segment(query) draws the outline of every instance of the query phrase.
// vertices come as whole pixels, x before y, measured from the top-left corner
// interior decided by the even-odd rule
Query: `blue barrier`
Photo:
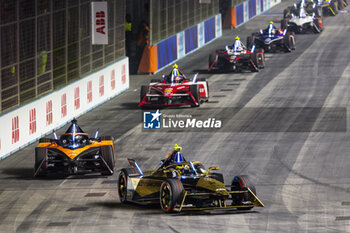
[[[176,34],[159,43],[158,46],[157,54],[158,58],[158,69],[159,69],[177,59],[177,39]]]
[[[185,52],[186,54],[197,48],[198,48],[198,36],[197,25],[195,25],[185,30]]]
[[[213,17],[209,19],[204,22],[205,41],[205,43],[207,43],[213,39],[215,38],[215,17]]]
[[[237,25],[239,25],[243,23],[244,21],[244,8],[243,4],[244,3],[240,4],[237,6],[236,7],[236,13]]]
[[[255,16],[256,14],[256,0],[250,0],[248,1],[249,9],[249,18],[251,18]]]

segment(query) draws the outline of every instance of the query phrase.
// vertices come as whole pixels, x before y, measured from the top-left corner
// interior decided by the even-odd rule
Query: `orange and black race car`
[[[94,138],[90,138],[78,125],[76,120],[74,119],[66,132],[58,138],[54,132],[54,139],[46,138],[40,138],[38,147],[35,148],[35,167],[34,176],[45,176],[50,173],[70,175],[77,174],[96,173],[100,173],[103,175],[111,175],[114,173],[115,155],[113,137],[107,136],[98,137],[98,130],[96,133]]]

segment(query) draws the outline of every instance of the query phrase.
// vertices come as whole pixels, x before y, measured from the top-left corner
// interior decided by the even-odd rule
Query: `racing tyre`
[[[39,141],[39,143],[44,143],[51,142],[51,139],[49,138],[40,138]]]
[[[216,59],[216,53],[211,54],[209,56],[208,71],[211,71],[214,65],[214,62],[217,62],[215,61]]]
[[[286,33],[288,34],[284,37],[284,41],[286,48],[286,52],[291,52],[291,50],[295,50],[295,37],[289,33]]]
[[[173,211],[175,206],[181,202],[181,198],[184,191],[183,185],[182,184],[180,180],[176,179],[166,179],[162,184],[160,190],[160,205],[162,210],[166,213],[174,212]]]
[[[34,176],[37,177],[42,177],[46,176],[47,160],[47,150],[46,148],[36,147],[35,150],[35,159],[34,172]]]
[[[248,36],[247,39],[246,43],[248,51],[249,49],[250,51],[253,45],[253,36]]]
[[[254,72],[258,72],[259,70],[259,59],[257,53],[252,53],[251,56],[251,61],[252,65],[251,63],[252,68],[251,71]]]
[[[330,9],[329,9],[332,16],[335,16],[338,12],[338,10],[335,2],[331,2],[330,5]]]
[[[196,101],[197,103],[196,105],[195,103],[191,106],[194,107],[199,107],[200,105],[200,99],[199,86],[197,85],[190,85],[190,89],[189,87],[190,92]]]
[[[258,66],[260,69],[264,69],[265,67],[265,58],[264,51],[261,53],[259,53],[257,54],[258,58]]]
[[[109,146],[101,146],[100,151],[101,149],[101,153],[102,159],[103,159],[106,166],[106,171],[105,171],[100,174],[105,175],[109,175],[107,176],[113,175],[114,171],[115,160],[114,155],[114,150],[112,146],[108,145]]]
[[[131,174],[136,174],[133,169],[129,168],[122,168],[120,172],[118,178],[118,192],[121,203],[127,203],[127,188],[128,176]]]
[[[291,16],[290,11],[291,10],[285,9],[284,8],[283,14],[283,18],[289,18]]]
[[[314,20],[314,33],[318,33],[322,32],[323,29],[321,28],[320,23],[318,18],[317,18],[315,19]]]
[[[286,19],[282,19],[281,22],[281,28],[282,30],[287,29],[288,25],[288,20]]]
[[[237,176],[233,178],[232,184],[231,191],[239,191],[246,190],[248,187],[256,196],[256,191],[255,186],[250,180],[248,176],[242,175],[241,176]],[[256,198],[249,193],[242,193],[240,194],[233,194],[232,196],[234,205],[244,205],[244,203],[249,202],[253,202]],[[249,210],[253,208],[254,207],[239,207],[238,210]]]
[[[148,86],[141,86],[140,97],[140,102],[143,100],[146,95],[148,91]]]

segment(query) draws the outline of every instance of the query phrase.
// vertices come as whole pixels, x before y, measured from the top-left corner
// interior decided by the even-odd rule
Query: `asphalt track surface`
[[[141,111],[137,108],[140,86],[155,76],[132,76],[130,90],[80,117],[77,121],[83,129],[91,134],[99,127],[101,134],[115,136],[117,156],[115,174],[110,177],[88,176],[42,179],[33,179],[34,149],[36,143],[21,150],[0,162],[0,232],[349,232],[350,206],[350,136],[347,125],[349,118],[346,109],[350,103],[350,48],[348,39],[350,34],[350,13],[341,13],[334,17],[324,19],[325,29],[321,34],[296,35],[297,49],[291,53],[266,55],[266,68],[258,73],[206,74],[208,54],[232,42],[237,34],[245,41],[246,36],[260,28],[266,27],[266,23],[271,20],[279,21],[281,14],[263,14],[235,30],[224,31],[223,37],[178,62],[184,73],[192,75],[197,72],[209,80],[211,100],[198,108],[162,109],[162,114],[191,114],[198,116],[204,113],[217,118],[224,117],[227,126],[246,120],[249,130],[237,127],[232,130],[220,130],[208,132],[146,132],[141,130]],[[143,169],[154,168],[175,143],[182,146],[185,157],[190,160],[200,160],[207,166],[219,165],[228,184],[235,175],[248,174],[256,185],[258,197],[265,203],[265,208],[255,208],[251,211],[236,211],[186,212],[175,214],[164,214],[159,208],[120,204],[117,192],[117,171],[127,165],[126,158],[135,158]],[[283,2],[268,12],[272,13],[281,12],[290,2]],[[264,125],[272,125],[277,121],[279,125],[276,130],[269,130]],[[225,116],[225,109],[238,108],[229,117]],[[311,119],[305,118],[305,109],[311,109]],[[266,112],[273,120],[260,119]],[[284,116],[284,111],[292,111],[291,115]],[[62,133],[67,126],[57,132]]]

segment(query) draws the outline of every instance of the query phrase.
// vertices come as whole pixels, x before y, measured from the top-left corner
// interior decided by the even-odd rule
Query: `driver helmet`
[[[181,147],[176,144],[174,147],[174,151],[172,155],[172,161],[175,163],[180,163],[185,162],[185,160],[181,152],[182,148],[183,147]]]
[[[171,73],[171,79],[175,81],[175,77],[179,77],[180,75],[180,73],[178,69],[178,65],[176,63],[173,65],[173,69]]]
[[[87,143],[88,137],[84,132],[79,126],[76,119],[74,119],[70,122],[72,123],[65,133],[62,135],[60,139],[62,144],[65,146],[71,147],[75,148]]]
[[[236,36],[235,39],[233,46],[235,52],[242,52],[244,49],[242,42],[240,41],[240,37],[238,36]]]
[[[270,21],[267,29],[269,35],[274,34],[276,34],[276,30],[273,24],[275,23],[272,21]]]

